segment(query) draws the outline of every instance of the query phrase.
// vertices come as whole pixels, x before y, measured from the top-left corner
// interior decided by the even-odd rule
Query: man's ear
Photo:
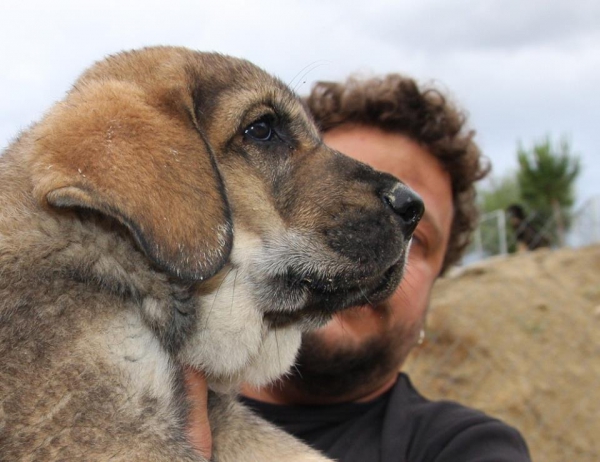
[[[186,106],[185,102],[175,102],[166,110],[149,101],[146,94],[133,83],[111,80],[87,82],[71,92],[65,101],[57,105],[34,130],[34,146],[36,161],[34,169],[34,193],[39,200],[55,207],[77,207],[91,209],[116,219],[126,226],[146,255],[161,268],[178,277],[188,279],[203,279],[211,277],[225,264],[231,250],[232,240],[232,222],[223,183],[210,147],[195,128],[192,113],[177,108]]]

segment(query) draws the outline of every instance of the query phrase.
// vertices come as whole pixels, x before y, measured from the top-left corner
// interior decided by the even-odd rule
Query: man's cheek
[[[395,315],[403,318],[407,320],[413,320],[422,316],[429,302],[431,287],[435,279],[427,277],[427,274],[421,269],[414,267],[406,272],[403,280],[399,288],[394,295],[393,300]]]

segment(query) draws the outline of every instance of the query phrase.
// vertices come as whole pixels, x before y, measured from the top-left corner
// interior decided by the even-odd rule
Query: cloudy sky
[[[217,51],[249,59],[294,86],[300,94],[308,91],[312,82],[323,79],[340,79],[355,71],[367,75],[399,71],[444,89],[469,112],[471,125],[477,130],[479,143],[492,162],[496,176],[515,168],[517,143],[529,146],[547,135],[567,136],[584,164],[578,187],[578,204],[600,193],[600,0],[367,0],[357,1],[309,0],[189,0],[154,1],[102,0],[54,1],[3,0],[0,12],[0,146],[5,147],[11,139],[63,95],[80,72],[96,60],[119,50],[158,44],[181,45],[206,51]]]

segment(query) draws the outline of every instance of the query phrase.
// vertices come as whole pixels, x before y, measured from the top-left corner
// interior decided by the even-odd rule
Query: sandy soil
[[[452,399],[483,410],[498,417],[519,429],[527,439],[534,461],[557,461],[600,462],[600,245],[580,249],[544,250],[489,260],[460,270],[438,282],[432,302],[425,342],[413,354],[405,368],[424,395],[433,399]]]

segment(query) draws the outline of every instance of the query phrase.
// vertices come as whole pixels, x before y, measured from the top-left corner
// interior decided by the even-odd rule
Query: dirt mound
[[[518,428],[527,439],[534,461],[561,461],[596,462],[600,460],[600,245],[577,249],[544,250],[485,261],[465,268],[438,282],[432,301],[426,341],[415,351],[405,369],[425,396],[434,399],[452,399],[483,410]]]

